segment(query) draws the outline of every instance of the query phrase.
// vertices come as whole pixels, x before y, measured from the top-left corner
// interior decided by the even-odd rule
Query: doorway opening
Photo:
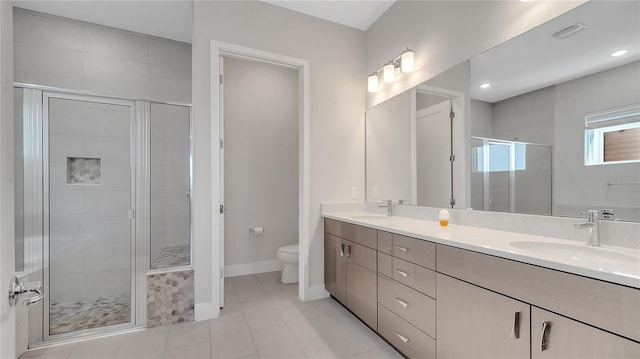
[[[219,42],[212,41],[211,47],[212,71],[212,79],[220,80],[219,86],[212,86],[212,109],[214,116],[218,115],[218,128],[212,128],[212,139],[219,138],[221,142],[219,153],[219,165],[213,168],[220,181],[220,190],[219,194],[221,214],[212,218],[214,225],[219,222],[219,237],[214,236],[212,276],[217,276],[217,268],[221,268],[219,286],[213,285],[212,292],[213,304],[219,303],[219,307],[224,306],[224,284],[225,270],[231,270],[232,275],[248,274],[263,271],[276,270],[281,267],[275,256],[280,242],[274,241],[267,245],[260,243],[264,235],[270,231],[268,225],[263,222],[247,222],[251,218],[239,216],[241,224],[235,231],[246,238],[245,246],[263,246],[272,259],[265,260],[260,259],[248,266],[225,266],[225,240],[227,221],[224,213],[231,214],[233,210],[226,201],[226,181],[231,180],[225,169],[226,158],[225,149],[233,149],[225,133],[225,126],[227,126],[225,88],[228,83],[225,74],[225,61],[236,63],[243,61],[257,67],[269,66],[277,73],[288,73],[286,82],[295,84],[295,88],[288,87],[288,106],[294,108],[296,127],[289,125],[287,133],[294,129],[295,137],[293,141],[288,140],[285,147],[289,153],[279,159],[287,158],[287,178],[289,190],[287,201],[290,213],[280,226],[289,228],[279,233],[288,233],[281,238],[282,244],[298,243],[299,247],[298,288],[298,297],[302,300],[309,300],[308,266],[309,230],[309,97],[308,86],[309,66],[308,61]],[[264,164],[252,169],[257,180],[266,179],[278,181],[279,160],[272,165]],[[265,132],[256,134],[258,141],[272,146],[280,140],[277,134],[269,135]],[[277,214],[279,202],[277,197],[264,205],[261,211],[271,216]],[[264,195],[259,193],[248,197],[249,199]],[[292,165],[292,158],[296,161],[298,165]],[[250,166],[239,162],[238,166]],[[295,202],[295,206],[291,209],[291,202]],[[240,142],[239,149],[244,148]],[[219,238],[219,243],[214,242]]]

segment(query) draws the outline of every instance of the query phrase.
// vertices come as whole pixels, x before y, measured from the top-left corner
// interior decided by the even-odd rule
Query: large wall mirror
[[[478,210],[577,217],[587,209],[610,209],[615,220],[640,221],[640,3],[623,1],[607,2],[592,1],[473,58],[408,91],[367,110],[366,121],[366,179],[367,201],[374,202],[390,199],[408,204],[433,207],[471,208]]]

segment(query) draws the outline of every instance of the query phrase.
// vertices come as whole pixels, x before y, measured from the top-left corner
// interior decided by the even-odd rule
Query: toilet
[[[283,262],[283,266],[281,278],[281,282],[285,284],[298,283],[298,274],[299,252],[299,244],[293,245],[288,245],[280,247],[277,252],[277,258]]]

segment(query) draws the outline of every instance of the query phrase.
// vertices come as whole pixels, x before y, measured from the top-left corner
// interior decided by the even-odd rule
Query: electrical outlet
[[[379,188],[375,186],[372,189],[372,195],[373,199],[378,199],[379,197]]]
[[[358,198],[358,187],[352,187],[351,192],[351,199],[353,200],[357,200]]]

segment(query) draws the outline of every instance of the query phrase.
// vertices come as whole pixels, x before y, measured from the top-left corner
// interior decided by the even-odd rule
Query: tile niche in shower
[[[92,185],[99,185],[101,182],[102,171],[101,158],[79,157],[66,157],[67,166],[66,177],[66,183],[69,184]]]

